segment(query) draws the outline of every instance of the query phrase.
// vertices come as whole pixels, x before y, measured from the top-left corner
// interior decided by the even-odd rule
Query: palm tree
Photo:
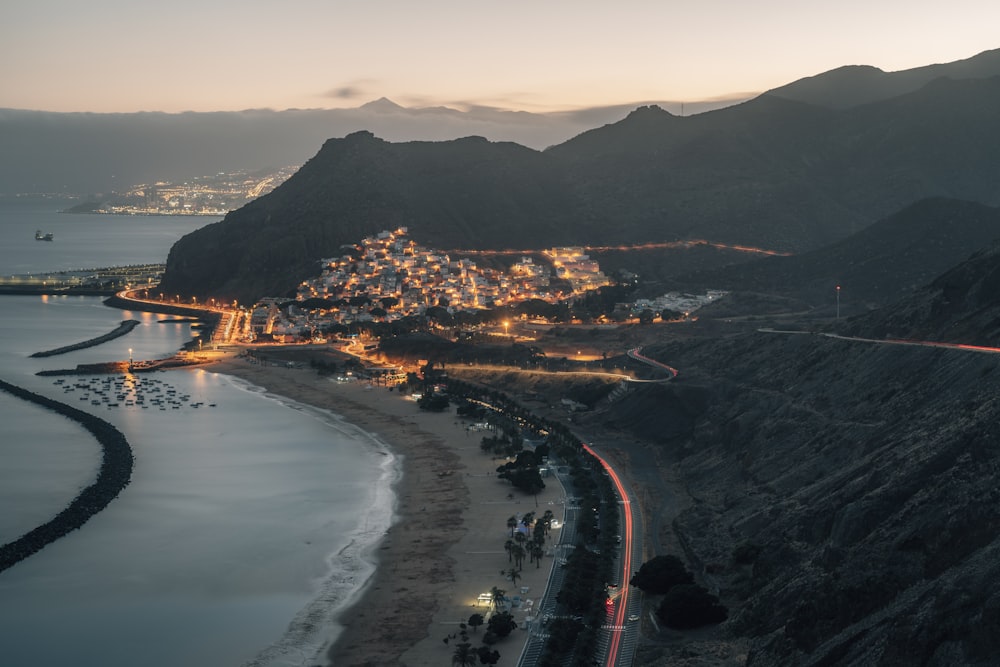
[[[478,657],[476,652],[471,648],[471,644],[467,643],[460,643],[455,646],[455,650],[452,657],[452,665],[459,667],[472,667],[478,663]]]
[[[512,584],[516,589],[517,580],[523,577],[519,573],[515,568],[511,568],[506,574],[511,578]]]
[[[515,545],[512,550],[515,566],[519,569],[522,567],[523,560],[527,553],[523,546]]]
[[[512,548],[517,544],[512,540],[506,540],[504,547],[507,553],[509,558],[509,562],[511,562],[512,556],[512,552],[511,554]]]
[[[515,536],[514,535],[514,531],[518,525],[518,521],[516,516],[510,516],[507,520],[507,526],[511,531],[511,537]]]
[[[531,551],[532,555],[536,562],[536,568],[540,568],[540,561],[544,554],[544,550],[542,546],[537,544],[532,547]]]
[[[499,610],[503,603],[506,599],[505,595],[506,591],[495,586],[491,588],[490,592],[492,599],[492,604],[495,610]]]

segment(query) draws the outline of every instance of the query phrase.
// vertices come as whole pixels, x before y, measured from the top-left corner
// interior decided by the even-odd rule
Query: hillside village
[[[446,252],[421,246],[409,237],[407,227],[364,238],[357,246],[345,246],[343,255],[323,260],[319,277],[302,282],[297,291],[296,304],[288,304],[286,299],[266,298],[259,301],[249,319],[248,337],[258,341],[270,339],[280,342],[300,340],[332,326],[371,322],[396,322],[408,317],[427,315],[428,309],[437,308],[451,314],[466,311],[480,311],[510,306],[532,300],[540,300],[550,304],[569,303],[613,282],[601,271],[600,265],[579,247],[555,247],[540,253],[541,260],[525,255],[506,272],[481,266],[468,258],[452,259]],[[722,296],[724,292],[713,290],[700,296],[671,293],[655,299],[642,299],[618,306],[627,317],[649,310],[657,315],[667,310],[685,315]]]

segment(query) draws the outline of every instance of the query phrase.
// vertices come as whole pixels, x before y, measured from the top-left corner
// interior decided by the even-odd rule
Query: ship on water
[[[36,230],[35,235],[35,240],[42,241],[54,241],[54,233],[50,232],[43,233],[41,230]]]

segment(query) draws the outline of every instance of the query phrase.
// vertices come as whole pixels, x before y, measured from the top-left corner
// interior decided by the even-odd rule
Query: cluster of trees
[[[524,447],[523,438],[517,433],[512,434],[504,433],[500,435],[486,436],[482,438],[480,447],[483,452],[495,457],[506,458],[516,456]]]
[[[517,627],[517,623],[509,612],[500,610],[506,599],[506,591],[493,586],[492,592],[494,610],[488,620],[480,613],[473,613],[466,623],[460,623],[459,633],[451,636],[460,638],[460,642],[455,645],[452,660],[452,665],[494,665],[500,660],[500,652],[490,648],[500,640],[508,636]],[[473,649],[469,636],[469,627],[475,633],[485,622],[487,629],[482,639],[483,645]],[[443,643],[448,644],[450,638],[446,637]]]
[[[507,573],[514,583],[519,576],[518,571],[522,567],[524,559],[527,555],[529,562],[536,562],[536,568],[540,567],[541,560],[544,555],[544,546],[554,515],[550,510],[546,510],[544,514],[536,520],[535,512],[526,512],[520,520],[515,516],[508,517],[507,525],[511,532],[510,538],[504,543],[504,548],[508,555],[508,562],[514,562],[515,566]]]
[[[442,412],[448,408],[450,404],[450,400],[447,394],[431,391],[425,391],[417,402],[419,409],[435,412]]]
[[[545,488],[539,469],[541,462],[536,453],[528,450],[521,450],[516,456],[515,460],[503,464],[497,468],[498,477],[507,480],[516,488],[529,494],[535,495]]]
[[[657,616],[669,627],[677,629],[689,629],[722,622],[727,619],[728,613],[726,607],[720,604],[719,599],[703,587],[694,583],[694,578],[680,559],[673,555],[662,555],[645,562],[630,580],[630,584],[650,594],[664,596],[657,609]]]

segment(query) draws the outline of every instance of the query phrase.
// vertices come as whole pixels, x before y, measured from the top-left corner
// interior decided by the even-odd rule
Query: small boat
[[[35,235],[35,240],[44,241],[54,241],[54,233],[50,232],[43,233],[41,230],[36,230]]]

